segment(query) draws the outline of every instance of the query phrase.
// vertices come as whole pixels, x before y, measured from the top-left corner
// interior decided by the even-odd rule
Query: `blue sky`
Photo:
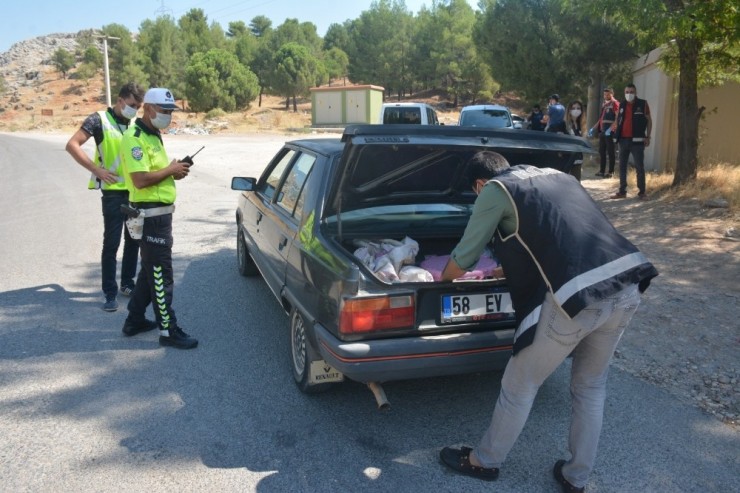
[[[273,26],[279,25],[287,18],[297,18],[300,22],[310,21],[316,25],[319,35],[323,37],[329,25],[358,17],[360,13],[370,7],[372,0],[123,0],[119,1],[47,0],[5,0],[0,15],[0,53],[7,51],[14,43],[50,33],[74,33],[82,29],[97,28],[113,23],[123,24],[132,31],[136,31],[143,20],[156,18],[160,12],[165,11],[177,19],[193,7],[203,9],[210,22],[216,21],[225,29],[230,21],[242,20],[248,23],[256,15],[265,15],[273,21]],[[415,14],[424,5],[431,7],[433,0],[405,0],[407,8]],[[473,7],[477,7],[477,0],[467,0]]]

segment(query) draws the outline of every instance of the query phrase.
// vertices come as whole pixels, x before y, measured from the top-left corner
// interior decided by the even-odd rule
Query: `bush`
[[[205,116],[206,119],[212,119],[222,117],[226,115],[226,112],[220,108],[215,108],[213,109],[208,111]]]

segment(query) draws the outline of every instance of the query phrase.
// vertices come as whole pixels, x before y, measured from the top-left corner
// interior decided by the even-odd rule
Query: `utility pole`
[[[104,35],[102,36],[99,35],[94,37],[103,39],[103,43],[104,65],[104,70],[106,93],[106,102],[108,107],[112,107],[111,97],[110,82],[109,71],[108,48],[107,40],[120,40],[121,38]]]

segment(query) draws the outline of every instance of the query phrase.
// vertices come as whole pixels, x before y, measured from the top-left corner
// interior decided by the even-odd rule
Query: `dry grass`
[[[676,188],[672,187],[673,173],[648,173],[646,177],[646,184],[648,191],[652,194],[658,194],[663,200],[674,201],[694,198],[703,201],[722,198],[727,201],[731,211],[737,212],[740,205],[740,166],[723,163],[706,166],[701,166],[698,171],[696,180]],[[635,174],[631,173],[628,180],[633,187],[636,183]]]

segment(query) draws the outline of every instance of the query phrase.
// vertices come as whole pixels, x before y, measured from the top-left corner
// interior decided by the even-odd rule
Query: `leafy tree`
[[[108,42],[109,68],[112,89],[119,88],[130,82],[136,82],[145,87],[148,83],[148,76],[142,67],[144,66],[144,61],[138,45],[134,44],[131,32],[125,26],[118,24],[112,24],[103,26],[102,33],[108,36],[118,38],[117,40]]]
[[[455,97],[454,105],[458,106],[458,97],[477,97],[477,92],[485,89],[476,87],[476,91],[471,91],[470,84],[472,78],[480,75],[478,71],[480,66],[472,39],[472,32],[475,21],[475,15],[472,9],[465,0],[450,0],[449,4],[434,5],[433,9],[438,19],[436,23],[439,27],[437,31],[437,41],[432,48],[430,54],[431,59],[435,64],[435,76],[443,82],[443,86]],[[483,79],[477,78],[479,85]]]
[[[226,36],[230,38],[237,38],[249,32],[249,30],[244,21],[233,21],[229,23],[228,28],[226,32]]]
[[[260,15],[253,18],[250,22],[249,26],[251,30],[253,35],[257,37],[262,37],[269,33],[272,29],[272,21],[264,15]]]
[[[100,69],[100,65],[97,65],[86,62],[82,62],[77,69],[75,75],[77,79],[84,81],[86,86],[88,86],[90,81],[96,74]]]
[[[255,57],[256,52],[260,43],[260,39],[253,35],[249,30],[245,29],[244,31],[237,31],[231,35],[232,49],[242,64],[246,66],[250,66]]]
[[[212,49],[205,53],[197,53],[192,56],[187,66],[185,74],[187,85],[186,95],[191,108],[196,111],[209,111],[216,108],[220,108],[226,111],[232,111],[244,108],[257,97],[259,90],[257,76],[240,63],[236,55],[222,49]]]
[[[99,42],[95,37],[96,32],[92,28],[87,30],[83,30],[78,32],[75,38],[77,44],[77,48],[74,54],[79,58],[83,58],[85,53],[88,48],[98,46]]]
[[[293,97],[293,109],[297,112],[296,95],[308,95],[309,89],[321,83],[325,77],[325,69],[321,61],[312,55],[308,47],[292,42],[284,45],[275,55],[273,60],[275,69],[271,76],[271,88],[277,93],[286,97],[286,109],[289,105],[289,97]]]
[[[413,18],[402,0],[380,0],[372,3],[370,9],[362,12],[359,18],[352,22],[349,31],[351,42],[349,56],[349,76],[353,81],[384,85],[390,95],[394,90],[399,97],[412,87],[413,80],[409,62],[412,51],[411,40]]]
[[[329,26],[323,40],[323,49],[327,51],[335,47],[340,49],[346,53],[350,44],[350,36],[348,30],[348,24],[352,21],[348,21],[343,24],[334,23]]]
[[[99,71],[103,69],[104,63],[104,57],[99,48],[95,45],[93,39],[92,43],[83,42],[84,48],[81,55],[82,62],[77,69],[75,75],[78,79],[85,81],[85,85],[88,86],[90,81]]]
[[[219,49],[228,49],[228,45],[226,33],[220,25],[220,24],[216,22],[212,22],[209,28],[211,40],[212,40],[212,46]]]
[[[104,62],[103,55],[98,47],[93,45],[89,45],[84,51],[82,58],[83,62],[91,65],[97,67],[102,67]]]
[[[412,61],[411,66],[411,77],[421,86],[425,88],[437,88],[440,81],[436,72],[436,63],[431,54],[438,44],[440,27],[439,26],[437,11],[433,12],[425,6],[423,6],[414,22],[412,37],[412,50],[410,56]]]
[[[202,9],[194,8],[185,13],[178,21],[178,25],[180,30],[180,38],[185,44],[185,50],[188,57],[199,52],[205,52],[215,47],[207,21],[207,17]]]
[[[66,79],[68,71],[75,66],[75,58],[73,54],[63,48],[58,48],[52,56],[51,61],[53,65],[58,71],[62,73],[62,77]]]
[[[287,43],[296,43],[308,48],[310,53],[315,57],[319,57],[322,52],[323,40],[318,36],[315,24],[308,22],[301,23],[296,19],[286,19],[285,22],[276,28],[270,37],[270,44],[274,50],[276,52]]]
[[[664,47],[662,58],[664,68],[679,78],[678,105],[678,150],[673,185],[677,186],[695,180],[698,166],[699,122],[705,108],[698,106],[698,89],[703,85],[719,84],[726,80],[740,78],[740,8],[735,0],[568,0],[569,5],[586,8],[596,15],[612,20],[634,35],[637,47],[644,52],[657,47]]]
[[[138,45],[144,59],[144,69],[148,76],[148,82],[151,87],[166,87],[172,90],[176,95],[184,93],[184,72],[187,61],[187,56],[180,32],[172,18],[168,16],[160,16],[155,21],[147,20],[143,21],[140,27]]]
[[[598,107],[603,81],[621,78],[636,55],[628,43],[633,36],[612,21],[570,4],[565,0],[485,0],[474,30],[474,39],[481,58],[492,68],[494,77],[507,89],[514,89],[531,101],[539,101],[557,91],[564,101],[575,98],[585,100],[589,86],[594,99],[591,104]]]
[[[337,47],[331,47],[325,54],[324,61],[329,81],[329,85],[331,85],[331,81],[346,76],[349,63],[348,55],[344,51]]]
[[[257,37],[257,46],[253,57],[249,67],[258,77],[260,88],[258,106],[261,107],[262,99],[262,95],[271,92],[270,83],[270,76],[274,70],[273,59],[274,52],[271,47],[270,39],[272,35],[272,31],[268,31],[260,37]]]
[[[568,67],[564,67],[556,56],[562,52],[563,35],[554,21],[560,16],[560,7],[557,0],[485,0],[474,31],[474,40],[481,58],[491,67],[493,76],[506,88],[518,90],[531,100],[538,100],[554,92],[564,92],[563,88],[569,87],[572,77]]]

